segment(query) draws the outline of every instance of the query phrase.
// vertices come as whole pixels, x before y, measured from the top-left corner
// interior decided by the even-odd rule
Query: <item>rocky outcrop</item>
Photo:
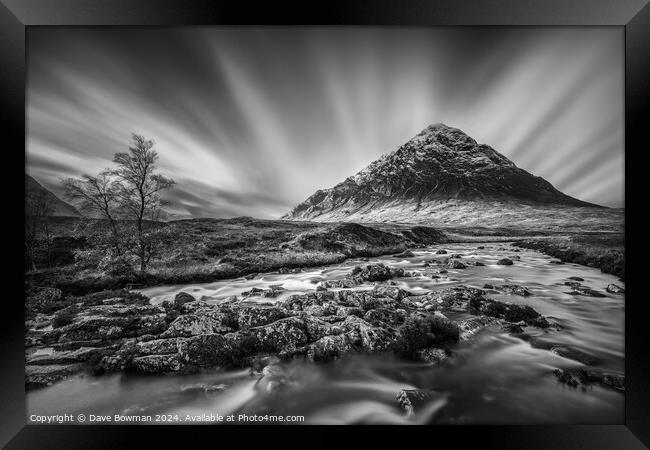
[[[576,368],[574,369],[554,369],[553,373],[557,378],[559,382],[574,388],[579,386],[584,388],[592,384],[597,383],[618,391],[625,391],[625,376],[596,369],[590,369]]]
[[[531,308],[497,302],[486,298],[485,291],[461,285],[417,295],[387,283],[389,277],[405,275],[402,270],[379,265],[354,268],[345,278],[354,282],[376,282],[372,290],[317,290],[309,293],[292,295],[270,306],[234,300],[217,304],[182,296],[181,301],[157,306],[146,303],[142,297],[122,292],[108,292],[85,297],[66,308],[66,325],[31,331],[35,336],[28,351],[27,386],[40,386],[85,369],[96,373],[116,371],[134,371],[144,373],[187,373],[214,366],[231,367],[254,366],[261,358],[274,357],[280,360],[303,358],[315,362],[327,361],[355,352],[371,353],[392,352],[404,357],[439,365],[451,356],[454,345],[491,324],[523,321],[526,325],[546,327],[545,319]],[[459,322],[449,319],[445,313],[457,311],[479,316]],[[34,349],[49,345],[53,350],[35,353]],[[39,327],[47,323],[47,316],[39,317]]]
[[[383,264],[373,264],[364,266],[355,266],[351,272],[344,278],[340,280],[327,280],[318,284],[325,288],[351,288],[360,284],[368,282],[386,281],[394,278],[411,276],[412,274],[400,268],[389,267]]]

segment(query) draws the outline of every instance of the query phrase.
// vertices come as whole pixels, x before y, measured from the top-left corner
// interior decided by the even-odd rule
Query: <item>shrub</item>
[[[56,328],[62,327],[71,324],[79,311],[79,308],[75,305],[73,305],[60,310],[54,315],[52,323],[53,327]]]
[[[431,347],[435,341],[435,336],[431,331],[430,323],[426,318],[410,316],[399,329],[399,335],[395,345],[395,351],[400,355],[407,358],[415,358],[417,351],[424,348]]]
[[[131,278],[135,273],[132,264],[123,257],[115,257],[111,254],[107,254],[106,257],[101,260],[98,265],[98,269],[106,275],[114,277],[124,277]]]
[[[453,322],[447,319],[441,317],[431,316],[426,317],[410,316],[399,329],[399,334],[394,347],[395,352],[404,358],[415,359],[419,350],[430,348],[436,346],[448,346],[459,341],[460,332],[458,326]]]
[[[457,325],[450,320],[435,316],[429,319],[430,323],[430,328],[435,337],[435,343],[438,345],[449,345],[458,342],[460,335],[460,331]]]

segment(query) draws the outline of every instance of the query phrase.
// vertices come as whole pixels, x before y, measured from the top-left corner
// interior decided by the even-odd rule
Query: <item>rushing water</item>
[[[305,423],[433,423],[454,424],[537,423],[624,423],[624,394],[597,384],[584,388],[573,388],[557,382],[552,369],[578,367],[583,364],[532,346],[494,326],[454,348],[454,357],[441,366],[401,361],[389,355],[350,355],[333,363],[316,364],[294,361],[285,365],[290,383],[285,390],[268,392],[248,370],[232,371],[215,370],[192,375],[143,376],[120,374],[98,377],[76,376],[46,388],[28,392],[28,414],[82,413],[99,415],[132,414],[177,414],[182,420],[187,415],[213,414],[222,416],[243,414],[302,415]],[[590,267],[573,264],[551,265],[552,258],[534,251],[522,249],[518,254],[506,243],[471,243],[444,246],[449,253],[460,253],[464,260],[478,260],[486,264],[459,270],[450,269],[438,279],[422,276],[397,280],[398,285],[413,292],[426,292],[440,287],[461,284],[482,288],[485,283],[525,285],[533,295],[526,297],[491,292],[488,297],[503,301],[529,305],[558,325],[561,329],[538,330],[530,327],[525,331],[546,341],[573,347],[599,359],[597,366],[612,373],[624,374],[624,296],[606,292],[605,287],[612,282],[625,287],[617,278]],[[248,301],[272,302],[289,295],[314,290],[317,281],[342,278],[355,264],[382,263],[424,273],[436,273],[435,265],[424,269],[423,261],[448,256],[434,254],[435,248],[416,251],[413,258],[377,257],[369,261],[349,260],[342,264],[306,270],[296,274],[263,273],[251,279],[242,278],[195,285],[153,287],[142,291],[154,303],[173,298],[180,290],[216,303],[255,287],[264,288],[279,284],[286,290],[276,299],[252,298]],[[400,408],[395,396],[400,389],[435,389],[429,402],[409,417]],[[601,298],[571,295],[565,283],[571,275],[583,278],[583,284],[606,295]],[[496,265],[497,259],[515,255],[522,258],[511,266]]]

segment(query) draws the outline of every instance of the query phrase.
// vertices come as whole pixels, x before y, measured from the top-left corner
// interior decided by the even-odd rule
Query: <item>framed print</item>
[[[331,439],[331,430],[347,429],[379,436],[398,433],[501,448],[646,448],[649,437],[647,336],[639,268],[629,257],[640,253],[633,213],[645,210],[636,198],[646,139],[650,10],[645,1],[548,3],[453,1],[391,3],[335,2],[308,10],[275,5],[255,6],[230,2],[2,1],[3,112],[10,143],[11,175],[24,177],[24,196],[6,190],[24,212],[23,273],[6,279],[12,291],[5,304],[2,443],[9,448],[124,448],[138,435],[167,439],[226,433],[240,438],[251,427],[267,440],[298,432],[302,439]]]

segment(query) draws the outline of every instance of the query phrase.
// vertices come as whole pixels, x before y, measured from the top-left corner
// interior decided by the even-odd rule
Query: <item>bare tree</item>
[[[27,191],[25,199],[25,248],[28,265],[29,263],[34,271],[37,269],[36,262],[36,250],[42,238],[46,247],[46,254],[49,268],[50,263],[51,243],[52,238],[49,225],[48,218],[53,212],[53,206],[45,191]]]
[[[132,143],[128,153],[115,153],[113,161],[118,167],[110,172],[116,179],[115,186],[121,209],[126,218],[135,222],[136,230],[136,237],[134,251],[140,262],[140,272],[144,273],[153,252],[155,233],[147,229],[147,221],[157,220],[163,205],[160,195],[160,192],[174,185],[174,181],[157,173],[157,167],[158,153],[153,149],[155,142],[139,135],[132,134]]]
[[[95,214],[102,218],[107,220],[110,226],[113,239],[113,245],[119,253],[120,247],[120,240],[117,222],[116,223],[118,202],[117,191],[118,191],[116,183],[112,178],[109,170],[104,170],[97,176],[83,175],[81,179],[68,178],[62,181],[65,198],[76,204],[81,211]]]
[[[66,193],[66,197],[78,205],[81,210],[92,212],[107,220],[110,225],[113,238],[113,246],[108,254],[117,257],[123,265],[129,257],[136,257],[140,265],[140,273],[144,274],[150,261],[168,238],[169,231],[163,233],[154,222],[158,221],[164,203],[160,196],[160,192],[174,185],[174,181],[157,173],[158,153],[153,149],[155,142],[133,133],[129,152],[115,154],[113,161],[117,167],[103,171],[97,176],[84,175],[82,179],[68,179],[62,181]]]

